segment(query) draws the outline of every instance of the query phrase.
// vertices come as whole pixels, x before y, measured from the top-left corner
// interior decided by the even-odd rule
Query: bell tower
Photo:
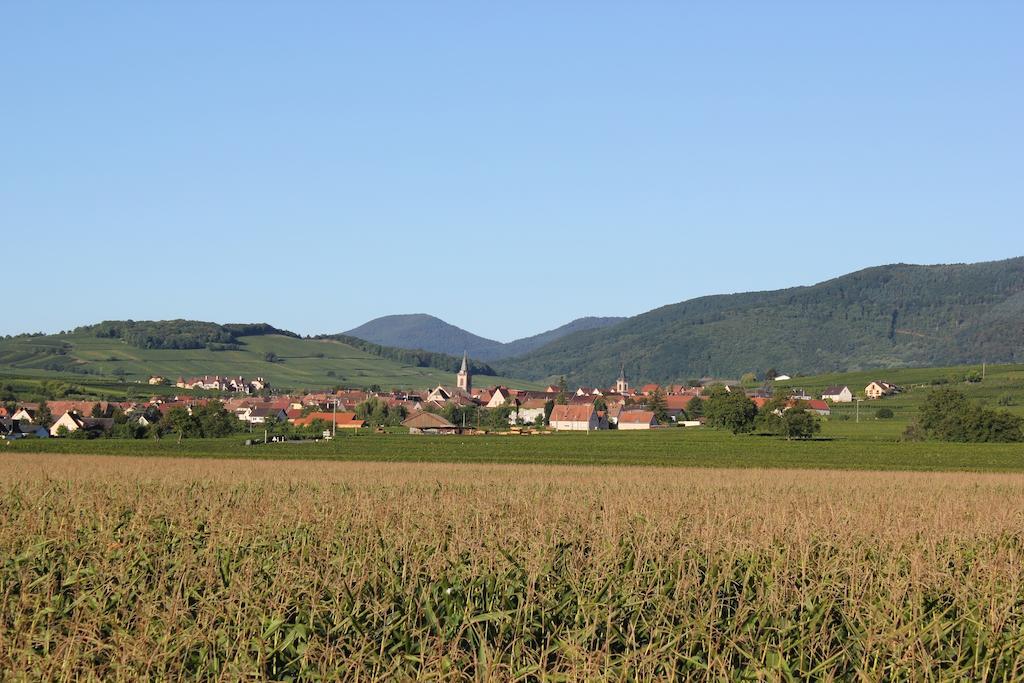
[[[624,363],[623,363],[620,370],[620,375],[616,383],[616,387],[615,392],[623,394],[628,393],[629,389],[629,385],[625,375],[624,368]]]
[[[456,377],[457,381],[456,386],[468,394],[471,392],[472,380],[468,360],[468,352],[464,352],[464,354],[461,367]]]

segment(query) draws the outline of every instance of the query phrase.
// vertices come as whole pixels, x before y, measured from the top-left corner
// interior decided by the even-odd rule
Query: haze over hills
[[[584,317],[543,333],[505,343],[481,337],[428,314],[406,314],[379,317],[344,333],[349,336],[388,346],[409,349],[421,349],[460,356],[465,350],[474,358],[488,361],[525,354],[575,332],[608,327],[625,319],[614,317]]]
[[[812,373],[914,365],[943,365],[989,362],[1018,362],[1024,359],[1024,256],[996,262],[928,266],[897,264],[870,268],[810,286],[768,291],[703,297],[659,308],[603,329],[573,333],[522,357],[502,361],[499,370],[515,376],[541,378],[564,374],[572,383],[606,385],[616,377],[622,362],[633,381],[670,381],[699,376],[738,377],[741,373],[773,367],[789,373]]]

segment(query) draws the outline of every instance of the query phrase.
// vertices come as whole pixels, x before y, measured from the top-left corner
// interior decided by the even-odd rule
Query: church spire
[[[472,383],[471,374],[469,368],[468,351],[464,351],[461,368],[457,374],[457,388],[466,392],[467,394],[471,392]]]
[[[616,383],[616,392],[622,394],[628,393],[629,389],[629,385],[625,375],[624,366],[623,362],[620,369],[620,375]]]

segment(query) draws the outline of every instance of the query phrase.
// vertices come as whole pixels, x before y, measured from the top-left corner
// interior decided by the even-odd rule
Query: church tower
[[[469,394],[471,391],[472,381],[468,361],[468,352],[464,352],[461,368],[457,374],[457,388],[462,390]]]
[[[626,379],[624,369],[624,363],[623,363],[620,371],[620,375],[616,383],[616,387],[615,392],[623,394],[628,393],[629,389],[629,385]]]

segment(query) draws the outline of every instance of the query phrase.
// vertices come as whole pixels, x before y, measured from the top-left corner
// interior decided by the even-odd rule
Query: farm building
[[[410,434],[456,434],[461,432],[460,428],[452,424],[439,415],[424,411],[406,419],[402,422],[402,426],[407,427]]]
[[[582,405],[555,405],[549,419],[549,425],[554,429],[560,431],[585,431],[598,430],[600,426],[599,418],[592,404]]]
[[[827,401],[813,399],[806,402],[806,409],[810,412],[814,412],[821,416],[830,416],[831,413],[831,409]]]
[[[650,429],[658,426],[658,424],[653,411],[641,410],[624,410],[618,415],[618,430],[641,430]]]
[[[868,384],[865,389],[865,394],[868,399],[876,399],[896,393],[898,389],[895,385],[887,382],[876,380]]]
[[[853,401],[853,394],[847,385],[841,386],[831,386],[826,388],[821,395],[821,399],[837,403],[847,403]]]
[[[349,412],[312,412],[304,416],[295,418],[292,422],[297,426],[307,426],[318,420],[322,421],[330,425],[335,425],[340,429],[358,429],[366,426],[366,422],[356,417],[355,413]]]

